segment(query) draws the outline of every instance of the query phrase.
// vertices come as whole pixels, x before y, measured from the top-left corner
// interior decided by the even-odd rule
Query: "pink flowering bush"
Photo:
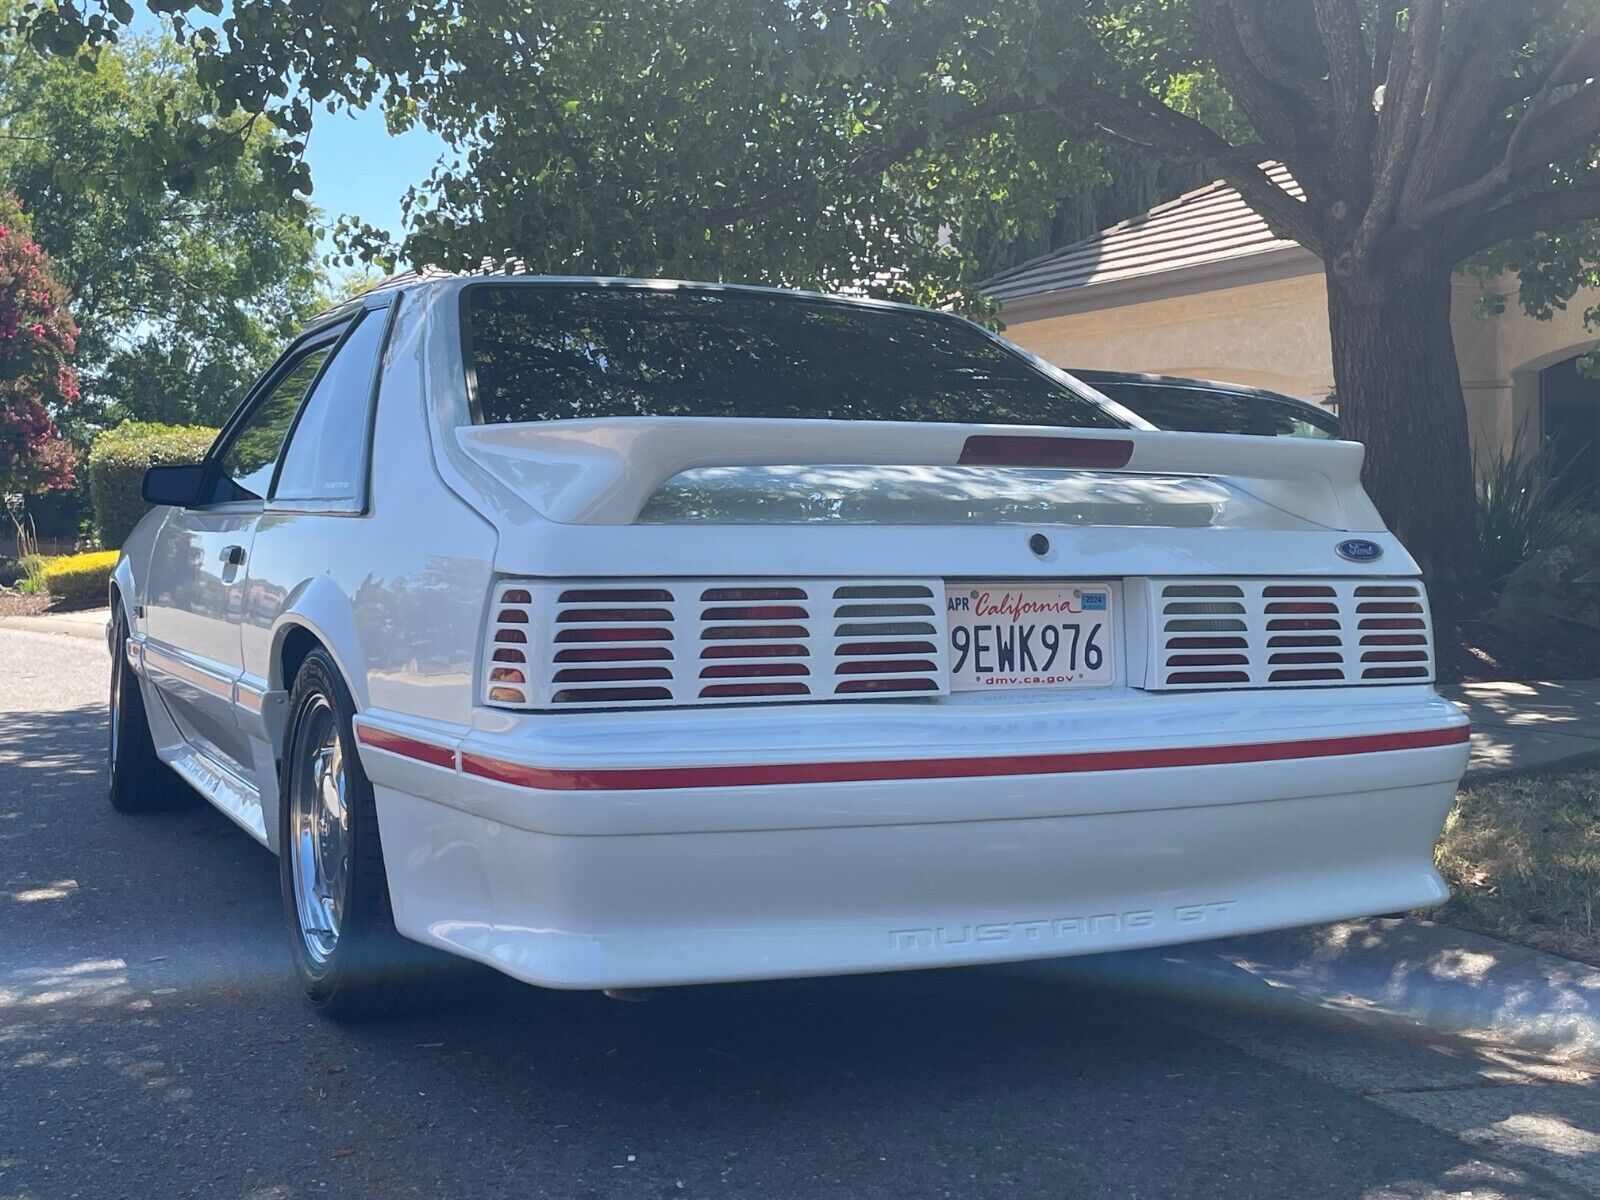
[[[80,398],[79,380],[70,362],[78,330],[69,312],[67,291],[54,276],[50,260],[32,238],[28,220],[14,197],[0,197],[0,480],[9,490],[36,491],[70,487],[74,480],[75,456],[59,432],[53,415]]]

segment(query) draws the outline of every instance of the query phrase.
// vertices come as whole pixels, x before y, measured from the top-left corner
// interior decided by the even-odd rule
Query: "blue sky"
[[[399,136],[389,136],[381,111],[374,107],[362,111],[316,112],[306,156],[313,183],[312,202],[322,210],[330,227],[342,214],[359,217],[396,235],[402,231],[400,199],[408,187],[425,179],[446,147],[441,138],[419,127]]]
[[[446,147],[441,139],[418,127],[398,137],[389,136],[381,110],[375,107],[359,111],[342,110],[334,114],[317,108],[306,157],[312,174],[312,202],[322,211],[324,221],[330,228],[341,215],[356,216],[397,236],[402,230],[400,199],[409,187],[424,180]],[[162,31],[162,19],[140,8],[130,28],[139,35]],[[231,0],[225,0],[223,14],[207,22],[215,25],[231,10]]]

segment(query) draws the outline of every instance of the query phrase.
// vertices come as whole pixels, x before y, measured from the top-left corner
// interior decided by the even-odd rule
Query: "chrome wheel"
[[[109,694],[109,750],[108,769],[115,769],[118,757],[122,709],[122,676],[126,668],[122,659],[114,657],[112,667]]]
[[[290,854],[294,896],[300,935],[309,957],[320,966],[328,962],[338,943],[350,865],[351,835],[349,805],[349,781],[335,712],[324,695],[313,695],[303,709],[294,740],[294,757],[288,798],[291,845],[284,850]]]

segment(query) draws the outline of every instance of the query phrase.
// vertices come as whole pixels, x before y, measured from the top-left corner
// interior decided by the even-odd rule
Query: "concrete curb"
[[[1469,768],[1462,780],[1463,787],[1493,780],[1513,779],[1557,770],[1564,771],[1600,767],[1600,750],[1584,746],[1545,761],[1526,765],[1495,767]]]
[[[1094,983],[1145,990],[1255,1013],[1305,1018],[1339,1017],[1473,1038],[1485,1038],[1563,1060],[1600,1064],[1600,969],[1421,918],[1370,919],[1143,952],[1060,960],[1030,968]]]
[[[22,615],[0,616],[0,629],[16,629],[30,632],[60,635],[97,641],[104,645],[106,641],[106,624],[109,610],[97,609],[79,613],[44,615]]]

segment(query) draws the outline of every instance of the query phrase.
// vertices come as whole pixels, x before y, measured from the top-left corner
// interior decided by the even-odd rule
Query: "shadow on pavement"
[[[379,1025],[335,1027],[310,1012],[291,980],[272,857],[210,809],[133,819],[112,814],[102,795],[103,709],[0,716],[0,1185],[0,1195],[206,1196],[274,1200],[321,1194],[367,1197],[825,1197],[854,1200],[995,1196],[1288,1197],[1563,1194],[1513,1168],[1479,1159],[1454,1139],[1182,1023],[1204,992],[1153,993],[1129,981],[1034,978],[994,969],[675,990],[638,1005],[525,988],[484,973],[466,998]]]
[[[104,705],[43,712],[0,712],[0,762],[9,775],[12,770],[24,773],[48,772],[67,779],[84,779],[98,774],[103,768],[106,733],[106,713]],[[24,785],[19,778],[0,794],[0,811],[4,811],[17,799],[16,788]]]
[[[1370,1023],[1493,1038],[1538,1053],[1600,1067],[1600,969],[1416,917],[1400,919],[1367,919],[1224,940],[1195,947],[1084,960],[1083,970],[1109,983],[1157,990],[1175,986],[1210,990],[1232,1003],[1289,1016],[1313,1006]],[[1069,959],[1062,969],[1075,973]]]

